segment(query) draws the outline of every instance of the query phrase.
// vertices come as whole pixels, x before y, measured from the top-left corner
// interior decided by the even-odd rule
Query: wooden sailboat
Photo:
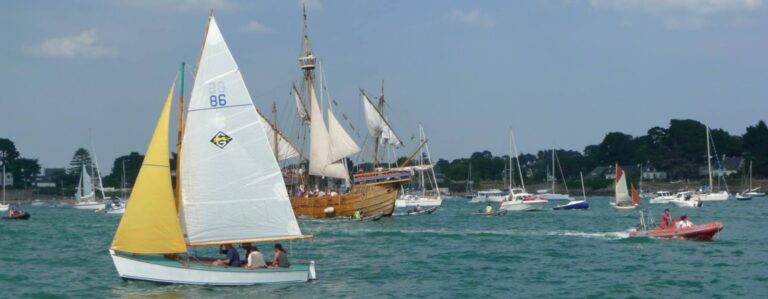
[[[310,128],[309,163],[308,175],[315,176],[314,187],[318,191],[320,178],[349,180],[349,173],[346,167],[345,158],[361,150],[339,123],[332,111],[328,109],[328,120],[326,125],[323,111],[320,107],[314,84],[315,76],[314,71],[317,60],[310,49],[307,25],[307,17],[305,12],[304,17],[304,56],[299,58],[306,90],[306,99],[309,103],[309,111],[294,86],[294,95],[296,99],[299,116]],[[400,184],[409,181],[414,173],[403,170],[384,170],[377,167],[377,171],[354,174],[352,187],[348,192],[309,192],[311,187],[309,180],[305,180],[306,189],[297,190],[291,199],[291,203],[296,216],[310,218],[352,217],[356,210],[367,216],[381,214],[387,217],[393,213]],[[371,110],[372,104],[363,91],[361,91],[364,103],[369,131],[375,132],[374,166],[377,162],[377,151],[379,143],[401,143],[382,115],[383,97],[381,98],[379,107]]]
[[[249,268],[213,265],[211,258],[195,256],[187,251],[191,247],[230,244],[285,241],[312,237],[302,234],[291,208],[282,175],[267,138],[263,121],[257,113],[239,70],[219,30],[215,18],[211,14],[184,125],[182,125],[178,179],[180,183],[176,199],[172,189],[168,150],[169,141],[168,123],[174,87],[169,92],[125,211],[110,248],[110,253],[118,273],[122,278],[170,283],[211,285],[246,285],[264,283],[304,281],[314,278],[314,262],[292,262],[288,268]]]
[[[615,200],[612,202],[610,202],[611,206],[617,209],[633,209],[637,207],[640,203],[640,199],[636,189],[632,185],[632,196],[630,197],[627,187],[626,174],[617,162],[615,167]]]

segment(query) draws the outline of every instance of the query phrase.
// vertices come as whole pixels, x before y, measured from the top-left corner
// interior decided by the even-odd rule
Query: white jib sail
[[[366,120],[366,124],[370,135],[374,137],[380,137],[380,144],[389,144],[397,146],[402,145],[401,140],[397,137],[392,129],[381,114],[371,102],[365,94],[363,94],[363,103]]]
[[[95,198],[95,192],[93,188],[93,182],[91,177],[88,173],[84,164],[82,165],[80,181],[78,187],[78,191],[77,196],[82,200],[90,200]]]
[[[345,179],[349,178],[348,172],[342,163],[331,160],[331,148],[329,132],[323,119],[322,111],[319,106],[313,87],[309,87],[309,92],[311,116],[310,117],[310,151],[309,174],[314,175]]]
[[[623,202],[627,202],[632,201],[628,191],[625,172],[619,168],[617,168],[616,176],[615,193],[615,203]]]
[[[238,67],[220,32],[215,19],[211,15],[205,42],[202,51],[188,109],[182,145],[181,166],[181,175],[183,222],[190,245],[245,242],[253,240],[302,235],[293,212],[279,167],[271,149],[263,123],[253,104]]]

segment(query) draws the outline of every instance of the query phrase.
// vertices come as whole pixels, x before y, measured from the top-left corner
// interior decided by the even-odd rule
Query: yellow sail
[[[175,205],[174,194],[172,189],[168,150],[169,146],[168,137],[169,115],[175,83],[171,88],[149,145],[127,206],[112,243],[112,249],[123,252],[141,254],[183,253],[187,251],[180,225]]]

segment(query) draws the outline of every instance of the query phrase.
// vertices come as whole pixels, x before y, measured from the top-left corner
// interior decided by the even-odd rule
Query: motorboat
[[[665,204],[669,203],[669,201],[674,199],[676,197],[671,192],[667,191],[656,191],[649,201],[650,204]]]
[[[697,197],[696,197],[694,192],[690,191],[683,191],[676,194],[674,199],[670,200],[669,202],[678,207],[701,207],[704,203]]]
[[[544,206],[548,201],[542,198],[531,194],[526,192],[521,188],[510,188],[510,193],[505,200],[501,202],[500,209],[508,211],[537,211],[542,210]]]
[[[2,217],[2,219],[11,220],[26,220],[30,218],[31,216],[28,212],[21,210],[10,209],[7,215]]]
[[[439,194],[432,195],[410,194],[406,194],[399,197],[396,201],[395,207],[399,208],[403,208],[419,206],[426,207],[432,207],[441,206],[443,199]]]
[[[497,189],[490,189],[492,190],[478,191],[476,196],[472,198],[471,203],[484,202],[501,202],[507,197],[507,193],[501,190]]]
[[[671,239],[674,238],[698,240],[712,240],[716,234],[723,229],[723,225],[719,222],[712,222],[696,225],[692,225],[688,227],[678,227],[677,221],[670,226],[665,228],[657,227],[653,229],[648,229],[648,224],[652,224],[649,217],[647,222],[641,211],[640,225],[636,228],[630,229],[629,234],[630,237],[645,237]]]

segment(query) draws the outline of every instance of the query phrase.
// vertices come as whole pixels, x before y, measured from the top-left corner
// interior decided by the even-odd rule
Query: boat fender
[[[316,277],[315,263],[314,260],[311,260],[309,263],[309,268],[308,279],[310,280],[314,280],[318,279]]]
[[[334,214],[335,212],[335,208],[333,207],[328,207],[324,209],[324,213],[327,214]]]

